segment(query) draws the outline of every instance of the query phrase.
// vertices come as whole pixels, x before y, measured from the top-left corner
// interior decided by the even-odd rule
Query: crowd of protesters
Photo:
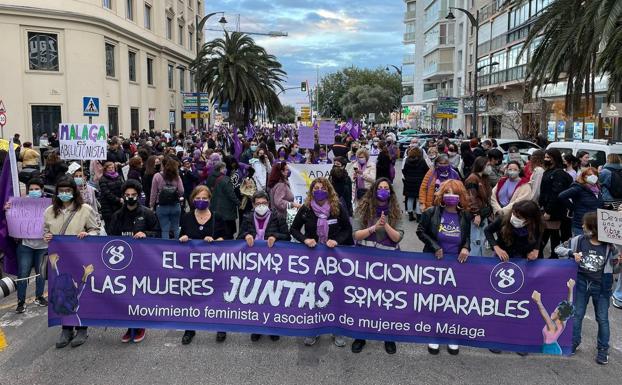
[[[598,240],[594,212],[619,198],[620,187],[611,184],[622,163],[617,155],[610,155],[604,168],[591,167],[589,155],[563,157],[557,149],[532,151],[527,159],[512,147],[505,155],[491,139],[458,140],[461,134],[443,135],[422,144],[414,138],[404,154],[400,154],[395,130],[374,129],[353,135],[346,131],[337,132],[334,145],[302,149],[294,127],[280,126],[276,128],[256,128],[237,135],[223,128],[174,135],[168,132],[134,133],[128,138],[110,137],[106,161],[85,162],[60,160],[53,136],[43,156],[29,143],[21,144],[19,151],[22,172],[27,172],[26,195],[34,199],[50,194],[54,202],[45,212],[45,230],[40,240],[22,240],[18,246],[19,278],[28,276],[32,268],[37,268],[51,238],[57,235],[95,236],[108,235],[204,241],[209,243],[240,238],[252,248],[256,240],[266,240],[270,248],[277,242],[299,241],[311,249],[320,243],[330,248],[353,245],[398,251],[405,234],[404,221],[417,222],[416,235],[424,244],[422,251],[468,264],[469,256],[487,256],[506,261],[513,258],[529,259],[568,257],[578,262],[578,272],[574,305],[573,353],[581,343],[581,325],[590,297],[594,303],[598,328],[597,363],[608,363],[609,336],[608,311],[611,296],[616,307],[622,307],[622,280],[614,287],[613,273],[618,271],[618,250]],[[330,176],[313,179],[303,200],[296,201],[290,185],[291,164],[331,164]],[[63,327],[56,347],[83,345],[88,336],[86,328]],[[145,329],[129,329],[122,337],[123,342],[144,340]],[[19,281],[17,313],[25,312],[26,281]],[[43,279],[36,279],[36,305],[46,306]],[[358,338],[351,343],[352,352],[361,352],[367,341]],[[190,344],[196,332],[187,329],[182,336],[181,344]],[[402,191],[395,191],[396,166],[401,168]],[[397,351],[395,342],[385,341],[385,351],[391,355]],[[347,340],[342,336],[333,336],[335,346],[344,347]],[[432,343],[427,348],[431,354],[439,354],[440,346]],[[449,354],[459,354],[459,345],[448,345]],[[307,337],[303,344],[314,345],[319,337]],[[225,341],[227,333],[217,332],[216,341]],[[251,339],[257,341],[262,335],[252,334]],[[542,331],[554,335],[555,330]]]

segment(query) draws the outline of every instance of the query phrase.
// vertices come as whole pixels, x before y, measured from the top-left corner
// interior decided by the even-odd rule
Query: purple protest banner
[[[319,144],[328,145],[333,145],[335,138],[335,125],[334,121],[321,121],[319,127]]]
[[[298,129],[298,137],[299,147],[305,149],[313,149],[315,145],[314,128],[305,126],[300,126]]]
[[[22,239],[43,239],[43,227],[44,221],[43,214],[46,208],[52,204],[52,200],[48,198],[13,197],[10,199],[11,207],[6,213],[7,222],[9,234],[12,237]]]
[[[502,262],[495,258],[472,257],[462,265],[452,255],[438,261],[432,254],[381,250],[363,247],[343,247],[332,249],[321,246],[311,249],[301,244],[281,242],[271,249],[261,240],[250,249],[243,241],[204,242],[192,241],[182,244],[174,240],[88,237],[83,240],[67,236],[56,236],[49,245],[49,326],[61,325],[108,326],[131,328],[197,329],[298,336],[312,336],[331,333],[357,338],[410,342],[456,344],[527,352],[570,353],[573,322],[556,316],[569,313],[558,310],[566,299],[571,301],[577,267],[573,260],[514,260]],[[557,331],[548,331],[545,320],[552,317]],[[541,309],[532,297],[541,299]]]

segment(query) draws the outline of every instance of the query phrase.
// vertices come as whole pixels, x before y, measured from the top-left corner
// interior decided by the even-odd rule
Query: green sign
[[[192,106],[196,106],[197,104],[197,97],[195,96],[184,96],[183,99],[183,104],[185,105]],[[208,97],[201,97],[200,102],[203,105],[208,105],[209,101]]]

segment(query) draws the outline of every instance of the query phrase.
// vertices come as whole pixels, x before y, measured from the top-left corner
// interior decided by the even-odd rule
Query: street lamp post
[[[478,84],[478,76],[477,63],[478,57],[479,27],[479,10],[477,10],[475,17],[472,13],[465,9],[456,7],[449,7],[450,10],[445,19],[452,20],[456,19],[451,10],[454,9],[459,11],[465,14],[469,19],[472,25],[475,29],[475,44],[474,51],[475,69],[473,78],[474,82],[473,87],[473,108],[472,131],[475,135],[475,137],[478,137],[478,126],[477,121],[478,99],[477,94]]]
[[[402,66],[398,67],[394,65],[390,64],[388,65],[396,69],[396,71],[400,77],[400,84],[399,101],[398,106],[399,104],[399,120],[402,120],[402,107],[403,87],[403,68]],[[388,66],[384,69],[388,72],[390,71],[389,67]]]
[[[208,19],[213,16],[219,14],[223,15],[219,21],[220,24],[224,26],[227,22],[224,16],[224,12],[220,11],[207,14],[200,21],[198,13],[195,17],[196,33],[196,52],[197,64],[199,59],[200,44],[202,36],[203,28]],[[195,121],[195,129],[200,131],[201,102],[201,91],[199,88],[199,77],[197,73],[195,73],[195,87],[197,95],[197,113]]]

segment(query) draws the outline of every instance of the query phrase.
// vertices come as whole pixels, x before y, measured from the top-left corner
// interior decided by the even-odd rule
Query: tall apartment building
[[[0,34],[3,38],[3,58],[0,62],[0,97],[6,109],[7,124],[4,130],[5,137],[20,132],[23,141],[33,141],[37,146],[41,134],[56,131],[59,122],[78,123],[88,121],[83,115],[82,97],[98,97],[100,101],[100,116],[93,118],[94,122],[108,124],[112,136],[121,133],[128,137],[131,132],[146,129],[184,129],[192,122],[183,118],[181,92],[193,90],[194,81],[188,67],[195,56],[195,14],[203,15],[203,0],[5,0],[0,5]]]

